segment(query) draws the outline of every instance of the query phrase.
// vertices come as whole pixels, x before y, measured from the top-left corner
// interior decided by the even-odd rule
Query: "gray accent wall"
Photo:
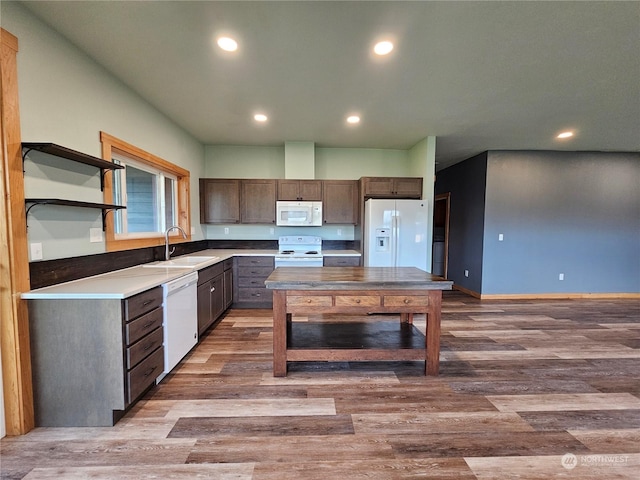
[[[458,285],[483,295],[527,294],[640,293],[640,154],[616,152],[502,151],[490,151],[438,172],[435,193],[451,192],[449,251],[449,277]],[[471,267],[469,277],[464,277],[463,269]],[[481,279],[474,275],[479,263]],[[481,203],[478,188],[483,192]]]
[[[481,292],[483,268],[483,241],[486,179],[487,171],[487,153],[485,152],[437,173],[435,190],[437,194],[451,192],[450,203],[449,250],[448,278],[454,281],[456,285],[475,292]],[[464,274],[468,270],[468,277]]]
[[[626,153],[535,151],[533,152],[489,151],[485,210],[482,294],[551,293],[619,293],[640,292],[640,153]]]

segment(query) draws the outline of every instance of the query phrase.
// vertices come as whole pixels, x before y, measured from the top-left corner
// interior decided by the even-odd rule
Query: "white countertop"
[[[193,268],[162,268],[156,267],[150,268],[140,265],[128,268],[58,284],[22,293],[20,298],[27,299],[124,299],[173,280],[192,272]],[[274,256],[278,250],[230,249],[209,249],[186,255],[209,256],[216,256],[220,259],[210,264],[218,263],[234,256]],[[327,256],[361,256],[359,252],[352,250],[323,250],[323,254]]]
[[[191,268],[148,268],[141,266],[136,266],[128,268],[46,287],[22,293],[20,298],[27,299],[123,299],[152,288],[192,272]]]

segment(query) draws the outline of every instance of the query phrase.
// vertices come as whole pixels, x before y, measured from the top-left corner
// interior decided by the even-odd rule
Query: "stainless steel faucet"
[[[185,232],[180,226],[174,225],[175,226],[170,226],[165,232],[165,260],[170,260],[170,258],[171,254],[175,251],[175,247],[170,250],[169,247],[169,234],[171,230],[176,229],[180,231],[181,232],[184,239],[187,239],[187,236]]]

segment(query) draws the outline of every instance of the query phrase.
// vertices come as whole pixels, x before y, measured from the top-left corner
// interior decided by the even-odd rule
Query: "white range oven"
[[[321,237],[315,236],[280,236],[278,244],[278,253],[275,257],[275,267],[297,267],[301,266],[310,267],[323,267],[323,256],[321,251],[322,241]]]

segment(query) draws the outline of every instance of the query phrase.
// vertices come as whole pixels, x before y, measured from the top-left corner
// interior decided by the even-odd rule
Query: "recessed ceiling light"
[[[356,124],[360,122],[360,117],[356,115],[352,115],[348,117],[347,117],[346,121],[351,124]]]
[[[222,49],[226,51],[233,52],[237,50],[238,49],[238,45],[236,41],[229,37],[220,37],[217,41],[218,46]]]
[[[376,43],[373,50],[378,55],[387,55],[393,50],[394,46],[392,42],[388,41],[383,41]]]
[[[560,139],[565,139],[574,136],[574,132],[570,131],[566,131],[557,135],[557,138]]]
[[[268,118],[266,115],[262,114],[255,114],[254,117],[255,120],[259,122],[265,122],[269,119]]]

